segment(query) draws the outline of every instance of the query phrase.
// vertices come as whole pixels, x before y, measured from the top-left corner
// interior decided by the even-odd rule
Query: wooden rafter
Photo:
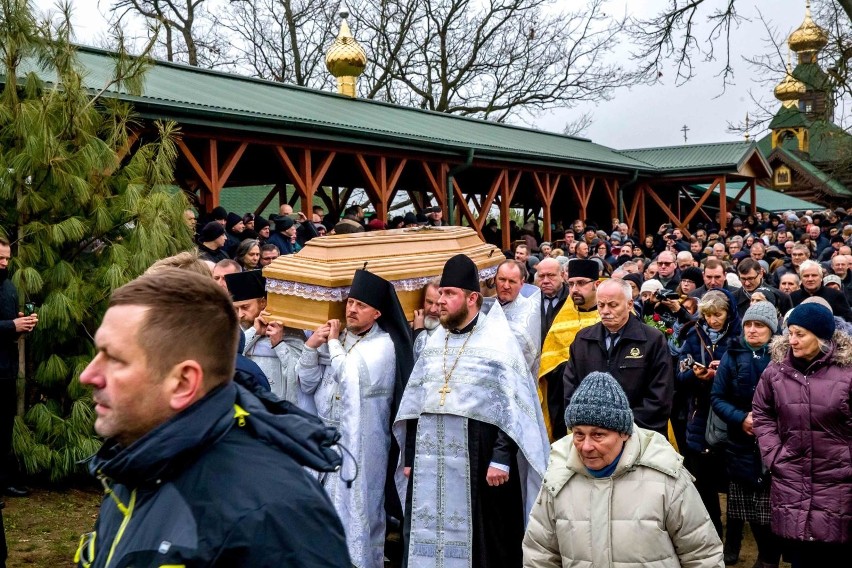
[[[653,189],[646,186],[646,192],[667,216],[686,236],[690,236],[690,234],[686,227],[686,223],[682,223],[669,207],[657,194]]]
[[[687,226],[696,214],[701,211],[704,204],[719,183],[718,177],[707,189],[687,215],[683,219],[678,226]]]
[[[298,166],[293,162],[284,146],[275,145],[275,151],[291,182],[294,186],[301,201],[301,210],[307,215],[312,208],[314,196],[336,155],[335,151],[330,151],[320,162],[318,167],[314,169],[312,163],[313,155],[310,149],[303,148],[299,153]]]
[[[544,227],[543,238],[548,241],[551,240],[552,210],[552,204],[562,176],[558,174],[553,175],[549,173],[543,174],[544,178],[543,181],[541,175],[537,172],[533,172],[533,179],[539,196],[541,200],[543,212],[543,223]],[[571,180],[574,183],[573,177]]]
[[[437,172],[433,173],[432,168],[428,162],[422,160],[421,165],[431,186],[432,191],[440,208],[441,208],[446,219],[448,214],[447,209],[446,175],[449,170],[449,165],[445,163],[440,163],[437,167]]]
[[[684,196],[688,199],[695,205],[697,205],[697,201],[689,194],[683,186],[681,186],[678,191],[680,195]],[[703,217],[709,221],[713,221],[712,220],[709,215],[705,212],[703,208],[699,208],[699,212]]]
[[[469,207],[466,199],[456,179],[453,179],[453,187],[459,211],[468,221],[469,225],[476,230],[479,236],[484,240],[482,232],[476,221],[476,220]]]
[[[373,199],[378,218],[387,222],[388,208],[395,192],[395,188],[403,169],[407,163],[407,159],[401,159],[388,176],[388,169],[387,158],[383,156],[378,157],[375,162],[375,170],[371,169],[364,155],[359,153],[355,155],[357,162],[366,181],[365,189]]]

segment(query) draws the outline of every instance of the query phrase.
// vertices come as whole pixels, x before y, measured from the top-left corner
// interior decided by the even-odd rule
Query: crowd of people
[[[747,216],[685,229],[662,225],[656,235],[638,241],[629,226],[614,219],[609,232],[576,220],[557,242],[541,242],[534,224],[521,227],[495,273],[482,273],[467,255],[454,255],[424,290],[423,306],[404,314],[393,283],[367,270],[356,270],[345,303],[345,320],[327,320],[313,330],[290,329],[267,311],[264,266],[319,236],[397,227],[365,218],[361,207],[352,207],[329,228],[319,207],[310,220],[285,205],[271,223],[257,216],[240,217],[217,208],[198,230],[198,249],[158,261],[146,274],[115,292],[95,340],[96,355],[79,380],[93,389],[97,431],[106,441],[87,466],[107,490],[95,529],[82,537],[75,561],[81,566],[134,565],[410,567],[720,566],[738,564],[745,523],[749,523],[758,547],[757,568],[775,568],[783,558],[797,568],[827,565],[852,553],[852,272],[852,216],[843,210]],[[430,208],[421,220],[406,214],[398,226],[442,225],[440,208]],[[16,335],[32,330],[38,319],[9,313]],[[485,226],[486,240],[503,243],[495,221]],[[9,249],[0,241],[0,269]],[[719,495],[728,494],[725,520]]]

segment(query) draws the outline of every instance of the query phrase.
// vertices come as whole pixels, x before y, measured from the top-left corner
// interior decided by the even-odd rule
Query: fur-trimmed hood
[[[831,363],[843,367],[852,367],[852,336],[838,329],[835,332],[832,338],[834,348],[831,354]],[[784,334],[775,337],[770,344],[770,350],[772,361],[780,363],[786,359],[789,351],[789,332],[785,331]]]

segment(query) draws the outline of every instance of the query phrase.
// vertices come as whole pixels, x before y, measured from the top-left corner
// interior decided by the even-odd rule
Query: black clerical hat
[[[275,231],[279,232],[287,230],[291,228],[296,223],[293,219],[288,216],[275,216],[272,220],[275,225]]]
[[[265,286],[266,282],[261,270],[251,270],[242,272],[225,275],[225,282],[234,302],[243,301],[253,299],[264,298],[266,294]]]
[[[569,278],[583,277],[595,280],[599,280],[600,270],[600,266],[596,261],[587,259],[571,259],[568,264],[568,274]]]
[[[390,283],[384,279],[372,273],[365,270],[359,269],[355,273],[350,290],[349,297],[360,301],[384,313],[386,305]]]
[[[442,287],[454,287],[477,292],[480,292],[480,286],[479,273],[476,265],[470,258],[463,254],[458,254],[449,259],[445,264],[439,286]]]

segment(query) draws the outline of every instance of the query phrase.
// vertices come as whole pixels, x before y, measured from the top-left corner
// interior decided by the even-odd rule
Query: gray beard
[[[424,326],[426,330],[431,331],[435,329],[441,325],[439,318],[435,318],[430,316],[426,316],[424,320]]]

